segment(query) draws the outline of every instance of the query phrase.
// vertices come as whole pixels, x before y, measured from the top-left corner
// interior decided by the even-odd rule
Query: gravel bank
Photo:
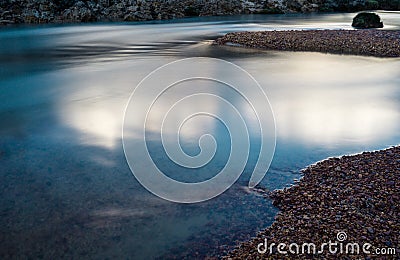
[[[370,30],[305,30],[301,31],[273,31],[245,32],[229,33],[215,41],[220,45],[231,45],[235,46],[239,45],[244,47],[257,48],[272,50],[295,51],[308,51],[328,53],[339,54],[364,55],[368,56],[385,57],[400,57],[400,31]]]
[[[373,254],[377,248],[383,248],[387,251],[391,248],[396,250],[396,255],[379,256],[378,259],[400,259],[400,146],[374,152],[365,152],[361,154],[328,159],[311,166],[304,170],[304,176],[297,184],[288,189],[276,191],[270,195],[274,201],[274,205],[281,210],[272,226],[258,234],[256,238],[242,244],[229,254],[226,258],[239,259],[255,259],[262,258],[281,259],[287,257],[291,259],[296,258],[302,259],[306,258],[331,259],[376,258]],[[308,254],[306,249],[305,254],[291,254],[287,247],[292,243],[300,245],[300,253],[302,244],[307,242],[316,244],[317,252],[321,249],[321,245],[330,241],[338,243],[336,254],[332,254],[327,247],[321,254]],[[350,250],[346,253],[345,249],[348,243],[357,243],[360,247],[358,255]],[[260,254],[257,249],[260,243],[264,243],[267,238],[268,251],[264,254]],[[288,255],[280,254],[277,250],[278,243],[286,243]],[[372,245],[365,254],[362,247],[367,243]],[[268,249],[272,243],[276,243],[272,255]],[[339,242],[343,244],[343,250],[341,254]],[[338,232],[345,232],[346,236],[342,233],[339,241]],[[292,252],[297,252],[294,245]],[[264,250],[264,245],[259,248]]]

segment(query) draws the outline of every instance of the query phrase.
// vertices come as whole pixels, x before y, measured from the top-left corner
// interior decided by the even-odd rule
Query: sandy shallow
[[[269,258],[274,259],[291,258],[297,258],[301,259],[313,257],[320,259],[334,259],[375,258],[378,250],[385,251],[387,255],[381,255],[377,258],[392,259],[398,259],[400,250],[400,146],[388,149],[337,158],[330,158],[312,165],[305,169],[303,178],[295,185],[287,189],[274,191],[270,195],[275,205],[281,210],[272,226],[261,232],[251,240],[243,243],[225,257],[235,259],[250,259]],[[304,243],[315,243],[317,253],[309,253],[307,247],[304,254],[301,248]],[[326,247],[321,251],[322,243],[338,243],[332,250],[336,247],[337,251],[333,253]],[[359,253],[345,248],[350,243],[357,243],[359,247]],[[287,254],[280,253],[277,249],[278,243],[285,243]],[[263,243],[259,249],[264,250],[265,239],[267,239],[267,251],[263,254],[258,251],[258,244]],[[296,245],[292,247],[294,255],[287,248],[292,242],[300,246],[298,255]],[[364,251],[363,246],[368,243],[372,246]],[[272,242],[276,244],[271,249]],[[394,252],[395,249],[396,255],[389,254]],[[343,250],[339,249],[342,243]]]
[[[257,48],[269,50],[296,51],[307,51],[340,54],[360,55],[382,57],[400,57],[400,31],[394,30],[391,31],[387,30],[300,30],[296,31],[271,31],[243,32],[229,33],[220,38],[215,41],[216,44],[223,45],[239,46],[253,48]]]

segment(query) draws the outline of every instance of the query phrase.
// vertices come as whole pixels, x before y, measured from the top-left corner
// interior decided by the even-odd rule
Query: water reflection
[[[253,58],[249,60],[233,60],[251,73],[261,84],[270,98],[277,122],[278,138],[307,144],[345,145],[349,142],[356,144],[378,144],[392,136],[396,136],[399,131],[398,121],[399,117],[398,105],[400,76],[398,70],[400,64],[398,60],[389,60],[385,62],[381,59],[318,54],[284,53],[274,57],[262,58]],[[92,139],[93,144],[114,147],[119,144],[124,107],[128,96],[138,80],[131,77],[132,71],[142,64],[146,63],[149,68],[154,68],[163,61],[146,60],[145,62],[123,62],[110,72],[103,69],[86,68],[84,72],[74,72],[73,78],[78,78],[72,91],[60,103],[60,115],[65,123],[88,135],[82,139],[86,142]],[[165,113],[164,109],[169,106],[165,102],[174,102],[180,98],[200,89],[189,87],[167,93],[165,100],[153,108],[147,130],[154,133],[160,130],[159,125],[151,123],[160,121]],[[191,140],[206,128],[212,129],[210,122],[193,122],[182,129],[182,137]],[[218,108],[213,104],[197,104],[201,106],[213,107],[217,114]],[[255,122],[249,111],[245,118],[250,122]],[[129,133],[131,138],[135,138],[135,130]],[[230,96],[229,91],[225,90],[225,96]],[[214,91],[205,87],[204,91]],[[250,110],[245,105],[244,110]],[[142,71],[142,75],[147,71]]]
[[[395,135],[400,131],[397,122],[399,118],[399,108],[398,104],[400,76],[398,70],[400,64],[399,60],[384,60],[373,58],[339,56],[335,55],[311,54],[295,53],[297,54],[284,54],[279,58],[273,59],[267,64],[258,59],[248,62],[242,62],[256,77],[262,84],[271,98],[276,118],[279,138],[296,142],[302,142],[310,144],[345,145],[349,142],[356,144],[377,144],[388,139],[388,136]]]

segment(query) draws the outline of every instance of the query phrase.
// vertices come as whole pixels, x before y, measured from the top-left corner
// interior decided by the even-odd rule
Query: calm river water
[[[299,177],[299,170],[312,163],[327,157],[382,148],[400,143],[400,59],[389,59],[309,53],[262,51],[213,46],[212,40],[228,32],[247,30],[322,29],[349,29],[354,14],[326,14],[328,15],[250,16],[185,19],[174,22],[122,23],[4,28],[0,32],[0,257],[55,259],[59,258],[138,259],[217,256],[271,224],[277,211],[269,201],[246,188],[251,167],[257,157],[250,154],[248,166],[243,175],[233,187],[219,197],[202,203],[187,205],[168,202],[153,195],[141,186],[131,174],[123,153],[121,137],[123,113],[129,97],[137,84],[149,73],[161,65],[183,58],[200,56],[220,58],[234,63],[246,70],[259,82],[268,96],[276,119],[277,141],[275,156],[268,173],[260,185],[272,189],[286,187]],[[199,125],[185,128],[189,152],[196,153],[198,130],[209,126],[211,132],[223,139],[226,135],[215,122],[206,121]],[[400,29],[400,12],[380,12],[387,29]],[[170,167],[161,151],[154,147],[155,163]],[[218,156],[210,169],[220,169],[227,156]],[[179,175],[179,168],[170,170]]]

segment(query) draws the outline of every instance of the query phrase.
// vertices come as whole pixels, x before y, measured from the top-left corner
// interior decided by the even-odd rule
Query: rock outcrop
[[[378,0],[374,1],[368,0],[340,1],[342,0],[91,0],[87,1],[77,0],[0,0],[0,24],[33,23],[89,22],[100,21],[136,21],[170,19],[194,16],[225,15],[260,13],[276,14],[281,13],[306,12],[345,11],[356,11],[379,8],[389,10],[400,10],[400,1]]]

